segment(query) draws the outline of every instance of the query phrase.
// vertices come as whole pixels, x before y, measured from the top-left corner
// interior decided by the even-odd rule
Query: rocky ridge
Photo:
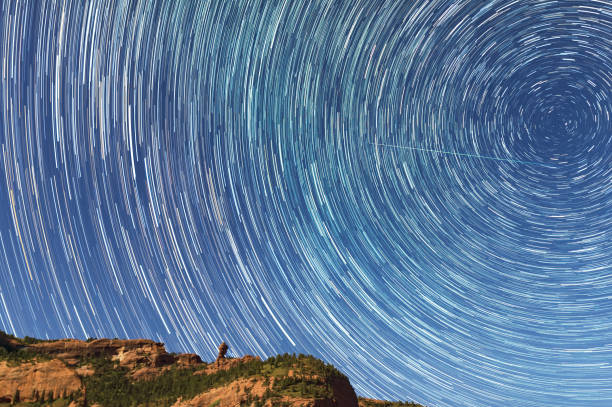
[[[378,400],[358,399],[348,379],[334,368],[310,356],[281,355],[262,361],[259,357],[248,355],[241,358],[226,358],[227,345],[221,344],[217,360],[206,364],[197,354],[173,354],[166,351],[164,344],[146,339],[125,340],[115,339],[37,341],[31,338],[20,339],[0,332],[0,407],[11,405],[24,406],[84,407],[157,406],[180,407],[219,406],[296,406],[347,407],[371,405]],[[377,406],[398,405],[381,402]]]

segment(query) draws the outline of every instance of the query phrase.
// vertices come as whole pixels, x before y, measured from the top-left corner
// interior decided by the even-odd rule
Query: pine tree
[[[19,389],[16,389],[13,397],[12,402],[13,405],[19,402],[20,400],[20,394]]]

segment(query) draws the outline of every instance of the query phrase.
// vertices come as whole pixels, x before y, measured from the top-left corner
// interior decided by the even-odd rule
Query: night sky
[[[230,345],[229,355],[310,353],[332,364],[348,375],[359,396],[411,400],[432,406],[611,406],[612,396],[612,1],[384,1],[247,0],[139,1],[105,0],[2,0],[0,10],[0,329],[21,336],[150,338],[165,342],[169,351],[194,352],[211,361],[222,339]]]

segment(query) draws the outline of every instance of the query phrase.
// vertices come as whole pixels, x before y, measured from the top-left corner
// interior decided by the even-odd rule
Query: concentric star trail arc
[[[610,0],[373,1],[367,0],[3,0],[0,11],[0,329],[22,337],[95,337],[150,338],[165,342],[169,351],[198,353],[207,361],[215,358],[220,341],[230,344],[229,355],[295,353],[314,354],[345,372],[359,395],[384,399],[413,400],[430,407],[611,406],[612,400],[612,4]]]

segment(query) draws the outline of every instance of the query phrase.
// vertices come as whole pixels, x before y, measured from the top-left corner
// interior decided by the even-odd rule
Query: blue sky
[[[430,406],[603,406],[612,403],[612,141],[611,135],[612,5],[609,1],[427,1],[405,2],[355,1],[175,1],[57,1],[4,1],[0,15],[0,328],[24,337],[148,337],[166,342],[168,350],[196,352],[211,361],[222,339],[230,345],[229,354],[311,353],[345,371],[360,396],[417,401]]]

